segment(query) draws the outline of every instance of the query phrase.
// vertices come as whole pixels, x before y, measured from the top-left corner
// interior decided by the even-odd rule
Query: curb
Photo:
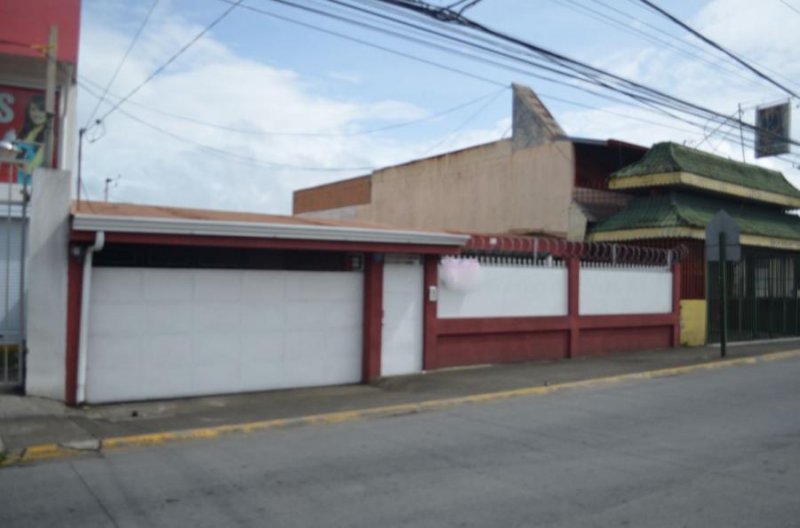
[[[6,453],[4,459],[0,456],[0,467],[38,461],[64,458],[89,453],[102,453],[134,447],[144,447],[189,440],[210,439],[233,434],[245,434],[262,431],[312,425],[345,423],[360,420],[398,416],[451,408],[467,404],[482,404],[515,398],[548,394],[565,390],[608,386],[630,381],[654,379],[725,368],[734,366],[753,365],[758,363],[800,358],[800,349],[752,357],[712,361],[698,364],[596,378],[550,385],[531,387],[411,403],[347,411],[341,411],[314,415],[181,430],[113,437],[97,440],[70,442],[58,444],[54,443],[31,446],[17,452]]]

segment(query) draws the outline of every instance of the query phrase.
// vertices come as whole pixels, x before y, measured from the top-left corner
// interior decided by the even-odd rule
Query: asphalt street
[[[0,470],[0,526],[193,526],[304,526],[499,526],[784,527],[800,526],[800,360],[792,359],[562,392],[399,417],[273,431],[137,449]]]

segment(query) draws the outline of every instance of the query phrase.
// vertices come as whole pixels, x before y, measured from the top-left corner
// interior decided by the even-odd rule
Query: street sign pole
[[[719,233],[719,265],[720,271],[719,275],[720,285],[720,337],[721,357],[725,359],[726,355],[727,327],[727,317],[726,266],[727,262],[726,255],[726,237],[724,231]]]
[[[737,262],[741,261],[740,229],[733,219],[724,211],[720,210],[706,226],[706,262],[719,262],[719,297],[720,305],[718,314],[720,318],[720,345],[722,358],[726,357],[727,333],[727,265],[728,261]],[[711,303],[708,303],[709,311],[707,315],[711,316]]]

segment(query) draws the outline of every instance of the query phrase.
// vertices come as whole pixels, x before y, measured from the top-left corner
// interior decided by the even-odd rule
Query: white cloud
[[[687,57],[665,46],[656,46],[640,41],[640,47],[620,51],[600,61],[598,65],[627,77],[727,115],[735,116],[740,102],[744,108],[744,121],[754,122],[754,105],[787,98],[781,90],[757,79],[755,75],[718,54],[711,64]],[[712,0],[693,18],[687,20],[689,25],[770,73],[794,79],[800,78],[800,63],[793,59],[800,44],[800,33],[796,30],[800,17],[778,2],[754,2],[747,0]],[[714,133],[703,139],[720,125],[719,121],[700,122],[700,127],[695,127],[643,110],[612,104],[599,109],[562,112],[557,117],[569,134],[601,138],[616,138],[647,146],[655,142],[668,140],[696,145],[705,150],[738,160],[742,159],[738,128],[725,124],[718,129],[731,135],[727,141]],[[750,146],[746,148],[746,161],[783,171],[795,184],[800,184],[800,173],[788,162],[770,158],[755,160]],[[690,35],[664,21],[661,26],[685,41],[711,50]],[[800,130],[800,118],[795,110],[792,126],[794,131]],[[638,119],[662,123],[679,129],[658,126]],[[722,72],[720,68],[737,72],[733,74]],[[748,143],[752,141],[751,135],[747,134]]]
[[[367,119],[374,127],[376,119],[389,124],[425,117],[428,111],[405,101],[336,99],[319,95],[315,82],[289,70],[276,68],[239,56],[208,33],[172,66],[149,82],[126,104],[86,137],[100,136],[96,142],[84,144],[84,177],[92,199],[100,198],[106,177],[123,176],[112,192],[112,200],[202,207],[289,213],[292,189],[367,172],[362,169],[338,172],[294,170],[290,167],[317,167],[324,168],[381,166],[410,159],[421,144],[396,141],[371,135],[336,137],[291,136],[286,134],[315,132],[341,134],[363,131]],[[116,11],[107,6],[95,10],[94,5],[84,14],[80,70],[81,80],[105,84],[117,65],[135,28],[120,27],[126,18],[141,20],[140,14],[125,16],[126,5],[118,4]],[[124,94],[133,89],[169,56],[202,28],[169,11],[168,7],[157,10],[114,85],[111,93]],[[82,90],[79,102],[79,121],[84,124],[97,100]],[[155,112],[153,108],[250,133],[244,134],[178,119]],[[122,113],[127,112],[153,126],[133,121]],[[455,135],[451,144],[462,144],[464,135]],[[472,131],[471,140],[490,139]],[[107,104],[97,114],[102,116]],[[223,153],[209,153],[211,148]]]
[[[388,136],[309,137],[284,134],[307,132],[343,134],[362,131],[379,117],[386,125],[427,116],[428,111],[404,100],[326,97],[321,83],[332,81],[359,87],[363,80],[359,72],[327,72],[315,78],[240,56],[214,37],[213,31],[195,44],[187,53],[138,92],[122,109],[186,141],[180,141],[116,113],[94,135],[104,134],[100,140],[85,145],[84,176],[93,198],[101,197],[104,179],[122,174],[120,185],[111,192],[114,200],[281,213],[290,213],[291,190],[363,173],[367,171],[319,172],[294,170],[286,166],[333,167],[383,166],[495,140],[509,130],[511,108],[509,103],[507,117],[486,128],[466,127],[440,139],[393,140]],[[741,101],[748,105],[772,99],[781,92],[765,84],[722,75],[715,67],[682,56],[667,48],[644,44],[605,57],[600,66],[727,114],[733,113]],[[725,45],[790,78],[800,79],[800,64],[792,57],[800,45],[800,33],[794,30],[800,15],[784,10],[779,2],[765,3],[742,0],[713,0],[688,23]],[[569,134],[582,137],[615,138],[646,145],[665,140],[700,142],[705,131],[638,109],[609,103],[601,109],[561,111],[555,116]],[[115,69],[147,6],[132,7],[125,2],[92,2],[83,7],[80,76],[104,85]],[[111,91],[123,95],[135,87],[176,50],[203,28],[176,14],[169,1],[162,1]],[[712,136],[701,145],[703,149],[740,159],[739,146]],[[243,134],[168,117],[151,109],[163,111],[255,133]],[[84,124],[96,100],[82,91],[79,103],[80,122]],[[794,180],[797,172],[780,160],[759,160],[761,164],[782,170]],[[221,150],[228,155],[212,154],[198,144]],[[722,59],[715,60],[727,68],[738,69]],[[738,67],[739,75],[751,79],[752,75]],[[705,133],[718,125],[709,121]],[[651,121],[668,124],[671,128],[657,126]]]

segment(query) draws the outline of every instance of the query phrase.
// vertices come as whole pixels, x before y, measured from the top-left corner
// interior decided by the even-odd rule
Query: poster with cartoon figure
[[[0,165],[0,182],[29,183],[34,170],[42,165],[44,154],[45,131],[47,119],[44,94],[43,90],[38,90],[6,86],[0,86],[0,137],[4,137],[8,131],[13,131],[16,135],[16,143],[20,150],[16,165]]]

